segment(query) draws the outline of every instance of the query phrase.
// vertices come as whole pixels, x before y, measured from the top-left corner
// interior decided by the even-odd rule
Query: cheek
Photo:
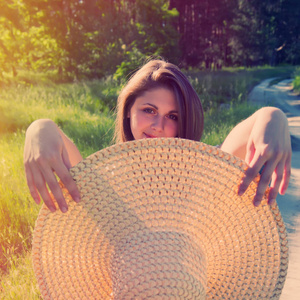
[[[143,113],[139,112],[135,112],[133,113],[132,113],[130,118],[131,122],[131,129],[137,129],[147,125],[149,122],[148,118]]]
[[[167,131],[167,135],[170,137],[177,137],[178,135],[178,123],[173,121],[170,121],[167,125],[166,127]]]
[[[132,131],[135,130],[138,126],[139,121],[138,120],[138,115],[134,112],[130,114],[130,126]]]
[[[134,139],[138,139],[140,135],[140,131],[144,129],[143,128],[145,125],[145,121],[142,115],[139,113],[135,111],[132,111],[130,114],[130,126],[131,132],[134,138]]]

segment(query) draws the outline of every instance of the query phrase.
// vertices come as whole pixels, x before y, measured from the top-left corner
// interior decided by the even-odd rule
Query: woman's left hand
[[[251,116],[234,127],[225,140],[221,147],[222,150],[235,155],[245,160],[249,167],[247,169],[238,189],[238,194],[241,195],[246,191],[251,182],[261,170],[261,176],[253,202],[255,206],[259,205],[268,186],[270,185],[268,200],[269,205],[274,203],[278,193],[284,194],[288,186],[291,172],[291,155],[292,157],[291,143],[287,119],[285,115],[280,109],[273,107],[263,107],[257,111]]]
[[[291,156],[292,158],[291,142],[287,120],[284,113],[278,109],[269,107],[259,110],[256,120],[253,126],[247,143],[245,160],[249,167],[246,171],[238,190],[238,194],[241,195],[245,192],[251,182],[262,169],[261,176],[253,202],[255,206],[259,205],[268,186],[270,185],[268,200],[269,205],[274,203],[279,192],[280,194],[284,194],[288,187],[291,171]]]

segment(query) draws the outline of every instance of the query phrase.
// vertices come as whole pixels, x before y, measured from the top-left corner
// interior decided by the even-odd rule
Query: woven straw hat
[[[277,204],[271,207],[267,204],[266,195],[260,207],[254,207],[252,200],[256,190],[258,178],[241,198],[237,194],[237,187],[246,166],[242,160],[203,143],[186,140],[161,138],[133,141],[112,146],[93,154],[73,168],[71,172],[82,194],[82,201],[76,205],[64,190],[70,210],[64,214],[60,212],[52,213],[44,206],[41,210],[35,226],[33,245],[33,265],[42,296],[47,299],[279,299],[287,273],[288,257],[286,231]]]

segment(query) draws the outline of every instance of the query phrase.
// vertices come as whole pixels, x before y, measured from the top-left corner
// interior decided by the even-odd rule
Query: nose
[[[154,130],[158,132],[162,132],[164,129],[164,118],[160,116],[156,116],[153,120],[153,122],[151,126],[153,130]]]

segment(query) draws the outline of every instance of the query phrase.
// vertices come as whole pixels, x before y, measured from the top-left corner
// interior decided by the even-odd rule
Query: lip
[[[148,138],[158,138],[155,136],[144,133],[145,137]]]

